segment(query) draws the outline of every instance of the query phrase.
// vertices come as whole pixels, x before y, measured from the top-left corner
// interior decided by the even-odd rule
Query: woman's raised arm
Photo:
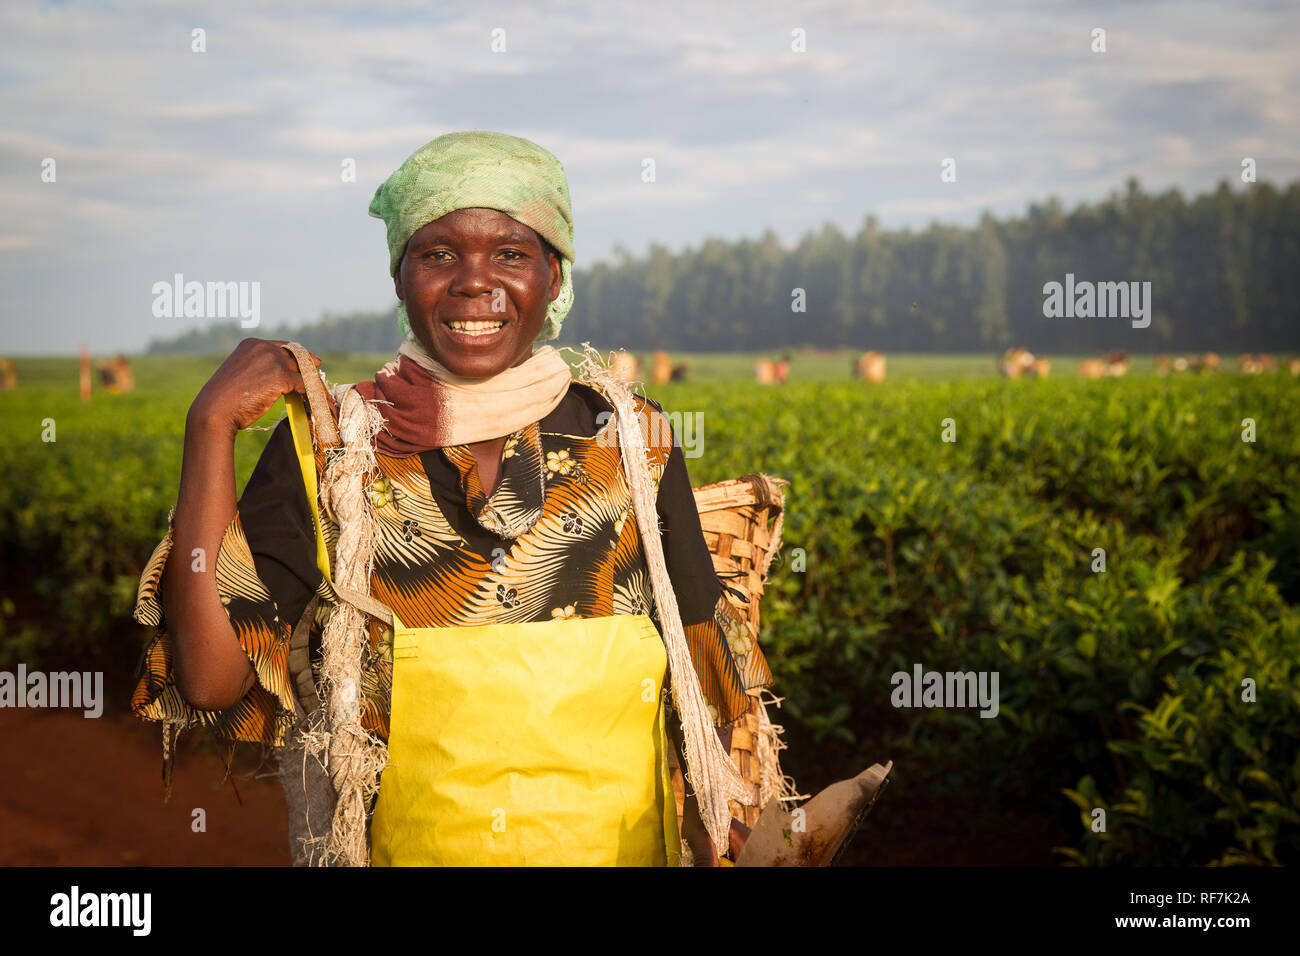
[[[296,363],[279,340],[249,339],[242,341],[198,394],[187,416],[179,496],[173,520],[173,544],[163,577],[163,603],[171,634],[177,688],[190,706],[203,710],[224,710],[242,698],[256,679],[252,665],[241,647],[218,593],[214,566],[224,533],[237,513],[233,452],[235,434],[259,420],[283,394],[306,390]],[[318,367],[321,359],[311,356]]]

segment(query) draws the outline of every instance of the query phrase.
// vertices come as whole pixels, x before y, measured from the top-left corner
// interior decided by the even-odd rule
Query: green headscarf
[[[569,190],[563,167],[551,153],[529,140],[491,131],[470,131],[442,135],[417,150],[377,190],[368,210],[371,216],[386,221],[391,275],[396,275],[410,237],[423,226],[461,208],[481,207],[499,210],[532,229],[551,243],[561,257],[562,286],[559,295],[550,305],[538,341],[556,338],[573,301],[571,268],[574,257],[572,217]],[[404,303],[398,309],[399,325],[407,339],[414,339]]]

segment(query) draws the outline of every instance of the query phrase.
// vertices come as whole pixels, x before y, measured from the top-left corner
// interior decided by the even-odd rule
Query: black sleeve
[[[754,642],[742,636],[743,626],[726,607],[723,584],[715,571],[704,535],[682,449],[674,440],[659,486],[657,503],[666,564],[679,609],[688,649],[702,690],[725,745],[730,746],[730,733],[722,728],[743,718],[752,708],[746,688],[772,682],[764,658]],[[724,629],[719,613],[726,615],[731,633]]]
[[[292,624],[296,623],[319,585],[322,575],[316,564],[316,538],[301,471],[296,454],[287,417],[274,429],[244,490],[238,505],[241,522],[258,574],[272,596],[281,619]]]
[[[682,622],[686,626],[714,620],[714,611],[724,589],[714,570],[712,559],[704,538],[689,476],[681,446],[674,442],[658,488],[657,509],[660,516],[665,560],[677,599]]]

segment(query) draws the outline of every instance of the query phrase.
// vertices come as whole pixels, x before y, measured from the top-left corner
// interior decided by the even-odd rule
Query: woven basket
[[[754,473],[731,480],[705,485],[693,490],[704,536],[718,577],[727,588],[726,597],[737,617],[743,620],[752,641],[757,645],[760,628],[760,604],[770,563],[780,545],[786,480]],[[770,726],[759,688],[749,691],[752,706],[741,722],[732,729],[731,759],[754,792],[756,805],[748,808],[732,800],[729,804],[733,817],[752,829],[761,811],[762,781],[765,775],[769,780],[784,780],[775,748],[766,748],[767,774],[760,756],[759,740],[762,728]],[[680,828],[684,810],[684,780],[670,748],[670,760]]]

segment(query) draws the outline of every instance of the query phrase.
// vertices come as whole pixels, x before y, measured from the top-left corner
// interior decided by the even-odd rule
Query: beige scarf
[[[387,427],[376,436],[376,451],[394,457],[406,457],[434,448],[478,442],[509,435],[545,417],[559,405],[573,379],[568,365],[556,349],[548,345],[537,348],[525,362],[486,379],[457,376],[435,359],[419,342],[407,340],[398,348],[398,357],[383,366],[372,381],[358,383],[355,388],[367,402],[378,403]]]

